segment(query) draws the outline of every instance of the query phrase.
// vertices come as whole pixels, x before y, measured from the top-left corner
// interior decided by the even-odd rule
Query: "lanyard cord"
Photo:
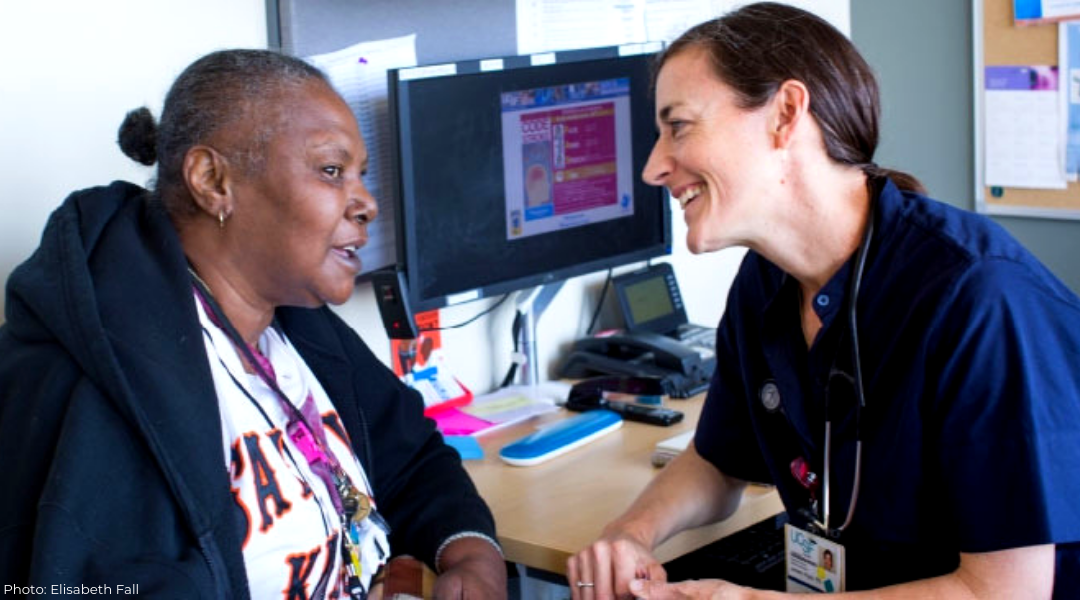
[[[217,359],[222,368],[239,391],[247,398],[249,402],[260,414],[268,427],[274,429],[278,427],[264,409],[260,402],[246,389],[223,359],[209,331],[204,327],[203,329],[204,335],[210,344],[214,347],[214,351],[218,354]],[[282,445],[281,448],[288,460],[297,468],[297,472],[302,480],[307,484],[307,479],[299,469],[298,463],[288,445]],[[321,506],[322,502],[317,495],[314,501]],[[328,535],[330,532],[330,527],[326,527]]]
[[[236,387],[249,401],[252,405],[261,415],[268,427],[273,428],[278,427],[265,411],[262,406],[240,382],[233,372],[223,359],[209,331],[203,326],[204,336],[214,349],[218,362]],[[285,456],[294,466],[301,481],[310,488],[307,478],[301,470],[288,445],[282,444],[281,448]],[[314,494],[313,498],[318,507],[326,536],[332,532],[332,526],[327,520],[323,502],[318,494]],[[316,590],[325,589],[331,569],[327,568],[321,575]],[[311,597],[320,597],[318,594]],[[328,490],[331,495],[334,493]]]
[[[370,504],[370,498],[356,487],[329,448],[322,429],[313,429],[300,409],[295,406],[277,384],[276,377],[271,377],[217,303],[206,284],[189,265],[194,288],[199,299],[208,310],[209,318],[224,331],[258,375],[275,393],[281,403],[291,415],[287,424],[288,434],[298,446],[312,469],[325,483],[335,508],[341,519],[340,545],[345,589],[351,599],[362,600],[368,596],[360,579],[362,568],[359,546],[359,520],[369,518],[388,534],[389,528]],[[329,569],[320,578],[313,597],[323,597],[328,579]],[[376,538],[374,542],[381,556],[383,552]],[[313,401],[309,390],[308,401]],[[328,465],[319,464],[323,459]],[[266,358],[267,366],[273,368]],[[314,452],[322,456],[313,456]]]
[[[306,429],[318,451],[323,455],[329,464],[331,480],[325,480],[333,502],[340,515],[345,513],[341,491],[338,486],[344,485],[352,488],[351,480],[333,454],[318,435],[321,431],[313,428],[300,410],[289,399],[276,382],[276,378],[270,376],[218,304],[207,286],[195,272],[189,268],[193,281],[193,285],[200,300],[208,310],[212,320],[224,331],[262,381],[267,384],[278,397],[280,403],[289,414],[289,423]],[[302,452],[316,473],[320,473],[308,453]],[[289,430],[290,438],[293,432]]]

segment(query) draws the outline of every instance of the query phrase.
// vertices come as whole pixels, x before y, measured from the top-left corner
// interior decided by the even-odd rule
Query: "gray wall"
[[[959,0],[851,0],[852,39],[877,72],[880,81],[883,100],[882,140],[877,159],[879,164],[907,171],[920,178],[935,198],[974,211],[973,79],[972,2]],[[994,217],[1076,292],[1080,292],[1080,262],[1073,258],[1080,247],[1080,222],[1031,218]]]

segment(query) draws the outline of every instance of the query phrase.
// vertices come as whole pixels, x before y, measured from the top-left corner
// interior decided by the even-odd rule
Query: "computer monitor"
[[[553,282],[602,269],[667,254],[671,251],[670,211],[661,189],[641,182],[641,173],[655,140],[654,104],[650,88],[650,60],[659,46],[639,45],[461,62],[396,70],[389,73],[389,103],[399,169],[398,246],[412,311],[424,311]]]

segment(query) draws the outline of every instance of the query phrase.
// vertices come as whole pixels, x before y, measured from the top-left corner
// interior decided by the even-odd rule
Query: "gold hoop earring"
[[[220,211],[219,212],[218,218],[219,224],[219,229],[224,229],[225,225],[226,216],[224,210]]]

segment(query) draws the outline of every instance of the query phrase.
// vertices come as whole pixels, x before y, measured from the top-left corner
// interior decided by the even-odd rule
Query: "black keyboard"
[[[783,590],[785,586],[784,557],[784,524],[788,521],[786,513],[780,513],[674,560],[664,565],[669,581],[680,581],[690,579],[720,578],[736,584],[758,589]]]

